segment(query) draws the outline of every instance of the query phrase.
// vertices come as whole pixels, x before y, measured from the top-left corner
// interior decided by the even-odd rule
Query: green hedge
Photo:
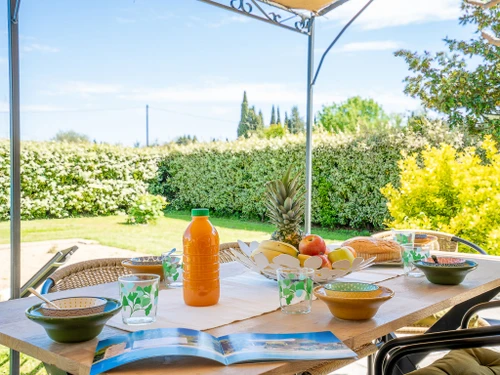
[[[48,218],[59,218],[86,215],[106,215],[126,211],[137,196],[146,192],[150,180],[156,176],[158,159],[155,149],[145,150],[103,145],[45,142],[23,142],[21,154],[21,178],[22,192],[21,213],[23,219]],[[9,194],[10,174],[9,159],[10,151],[8,142],[2,141],[0,145],[0,219],[9,220]]]
[[[193,207],[207,207],[217,214],[265,220],[264,192],[266,181],[280,177],[290,164],[303,169],[305,156],[305,135],[289,135],[283,138],[263,139],[252,138],[230,142],[214,142],[159,148],[139,149],[104,145],[27,142],[22,144],[22,219],[59,218],[86,215],[107,215],[127,211],[138,195],[148,192],[165,196],[173,209],[189,209]],[[397,161],[401,159],[401,151],[418,151],[427,146],[446,142],[456,146],[462,143],[461,134],[451,133],[437,122],[422,127],[418,132],[395,130],[387,130],[372,134],[336,135],[319,132],[314,134],[313,191],[313,223],[326,227],[380,228],[389,217],[385,200],[379,189],[389,183],[399,185]],[[3,140],[0,144],[0,220],[9,220],[9,143]]]
[[[152,193],[165,195],[174,209],[189,209],[193,207],[207,207],[219,214],[225,214],[265,219],[264,195],[265,183],[282,175],[290,163],[300,168],[304,167],[305,152],[305,139],[303,135],[290,135],[283,138],[275,138],[270,140],[254,139],[198,144],[171,149],[160,162],[158,179],[149,187]],[[390,182],[397,185],[398,177],[397,161],[401,159],[401,151],[419,151],[427,145],[434,145],[445,142],[460,146],[463,140],[460,134],[448,132],[440,123],[428,123],[418,132],[395,130],[388,130],[374,134],[332,135],[325,133],[314,133],[313,188],[313,223],[326,227],[381,228],[388,215],[385,199],[379,189]]]

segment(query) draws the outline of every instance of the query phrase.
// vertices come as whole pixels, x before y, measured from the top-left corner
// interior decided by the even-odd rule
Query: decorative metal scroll
[[[198,0],[207,3],[248,16],[291,30],[307,35],[310,33],[310,22],[311,14],[304,14],[291,9],[274,4],[265,0]]]

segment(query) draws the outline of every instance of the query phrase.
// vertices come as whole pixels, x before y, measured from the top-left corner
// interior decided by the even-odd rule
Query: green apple
[[[355,258],[351,251],[348,249],[344,248],[340,248],[338,249],[333,250],[328,254],[328,258],[332,264],[335,262],[343,260],[348,260],[351,265]]]

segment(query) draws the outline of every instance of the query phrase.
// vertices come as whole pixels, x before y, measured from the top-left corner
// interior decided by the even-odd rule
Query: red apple
[[[324,241],[320,236],[311,234],[304,237],[299,244],[299,253],[311,256],[321,255],[325,254],[327,249],[326,245]]]
[[[332,265],[330,261],[329,260],[327,255],[317,255],[322,259],[322,263],[321,268],[327,268],[332,269]]]

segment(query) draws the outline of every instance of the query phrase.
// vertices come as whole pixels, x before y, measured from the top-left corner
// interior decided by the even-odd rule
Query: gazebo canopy
[[[273,5],[280,5],[290,9],[305,10],[313,12],[317,14],[324,13],[321,11],[328,9],[332,5],[336,3],[343,3],[346,1],[338,0],[275,0],[269,1],[265,0],[261,0],[262,2],[267,3]]]

